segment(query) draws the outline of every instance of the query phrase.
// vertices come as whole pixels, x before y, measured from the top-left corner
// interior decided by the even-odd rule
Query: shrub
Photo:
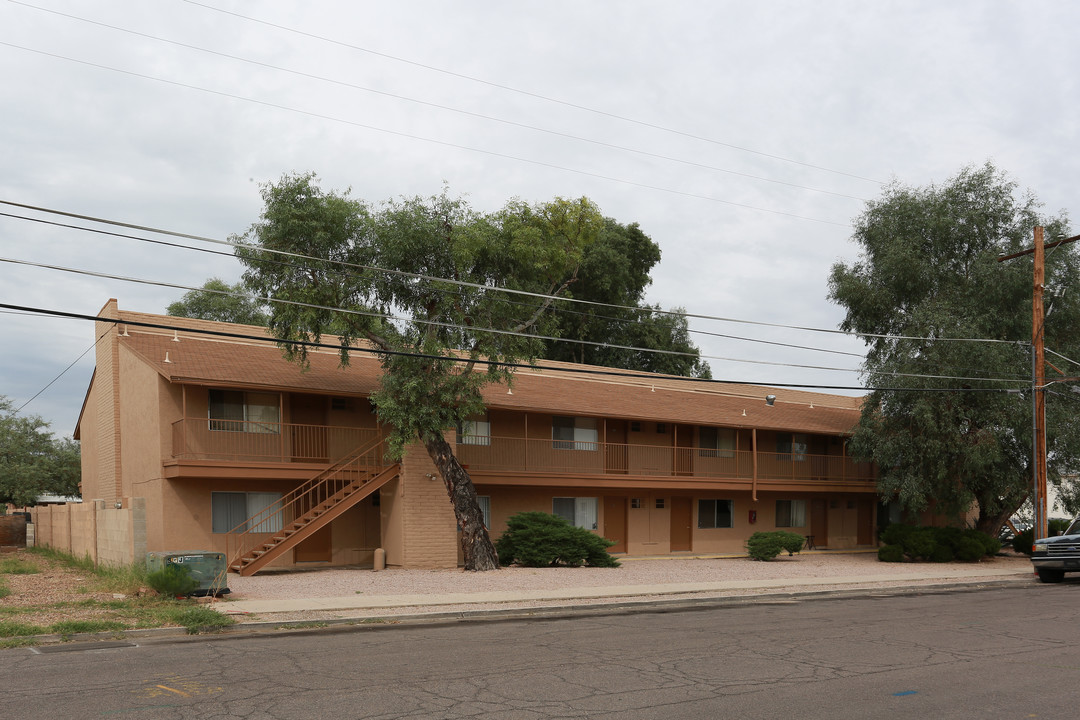
[[[756,560],[768,561],[774,558],[786,549],[790,556],[802,549],[804,538],[800,535],[784,531],[776,531],[772,532],[754,532],[746,543],[746,548],[750,557]]]
[[[903,548],[899,545],[884,545],[878,549],[878,555],[879,561],[886,562],[903,562],[905,558]]]
[[[508,528],[495,544],[501,565],[508,565],[516,562],[527,567],[570,566],[617,567],[620,563],[606,551],[614,542],[601,537],[583,528],[575,527],[559,516],[541,512],[523,512],[512,516],[508,521]]]
[[[198,588],[199,582],[191,576],[190,571],[187,567],[172,563],[168,563],[159,570],[147,574],[146,578],[147,584],[161,595],[173,597],[189,595]]]
[[[897,552],[910,559],[937,562],[950,562],[956,559],[964,561],[975,561],[986,555],[995,555],[1000,549],[1000,541],[974,529],[964,529],[953,527],[917,527],[893,523],[882,534],[882,539],[885,545],[879,552],[879,559],[883,561],[897,562]],[[884,547],[897,548],[888,550],[883,553]]]

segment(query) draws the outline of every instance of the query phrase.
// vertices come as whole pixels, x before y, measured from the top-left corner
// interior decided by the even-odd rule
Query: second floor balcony
[[[472,473],[538,473],[583,476],[591,475],[651,477],[684,477],[741,480],[756,478],[763,480],[868,482],[876,481],[874,464],[860,462],[843,455],[818,455],[801,452],[771,452],[674,446],[659,446],[583,441],[470,436],[457,445],[457,458]]]

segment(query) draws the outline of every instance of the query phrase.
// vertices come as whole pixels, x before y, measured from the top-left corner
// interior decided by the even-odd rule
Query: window
[[[806,523],[806,502],[803,500],[778,500],[776,503],[776,527],[805,527]]]
[[[597,422],[595,418],[588,418],[553,416],[552,423],[552,430],[553,448],[594,451],[598,450],[598,437]]]
[[[562,517],[575,526],[595,531],[598,527],[598,497],[555,497],[552,501],[552,514]]]
[[[735,430],[731,428],[703,427],[699,427],[699,445],[701,449],[698,454],[703,457],[719,457],[730,458],[734,457],[735,443]]]
[[[807,448],[807,436],[802,433],[778,433],[777,438],[777,453],[790,456],[784,459],[796,461],[804,461]]]
[[[483,518],[483,523],[485,528],[490,529],[491,525],[490,517],[491,513],[491,500],[490,496],[478,496],[478,502]]]
[[[656,423],[656,432],[659,434],[665,434],[668,432],[667,423]]]
[[[210,389],[209,394],[209,429],[213,431],[222,431],[279,434],[279,398],[278,394]]]
[[[631,421],[631,432],[641,432],[641,425],[640,421]]]
[[[655,509],[665,509],[665,498],[656,498],[655,501]]]
[[[490,446],[491,442],[491,430],[490,421],[486,415],[464,421],[458,429],[458,439],[457,441],[459,445],[475,445]]]
[[[641,509],[643,505],[641,498],[631,498],[631,509]]]
[[[707,499],[698,500],[698,528],[704,529],[715,528],[733,528],[732,517],[732,500]]]
[[[212,492],[212,505],[211,512],[213,533],[227,533],[235,529],[238,533],[248,531],[247,521],[257,515],[258,525],[250,529],[254,532],[263,532],[267,533],[278,532],[282,529],[282,521],[280,509],[275,509],[281,498],[281,493],[267,492]]]

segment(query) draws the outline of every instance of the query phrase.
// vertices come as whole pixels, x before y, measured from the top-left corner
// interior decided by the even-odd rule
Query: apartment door
[[[814,536],[814,543],[818,546],[828,546],[828,502],[823,499],[814,499],[811,503],[810,534]]]
[[[331,525],[327,525],[296,546],[294,553],[294,562],[329,562],[332,558],[332,536]]]
[[[692,499],[688,497],[673,497],[671,501],[670,530],[670,552],[692,551]]]
[[[327,398],[322,396],[306,395],[293,395],[290,400],[290,438],[292,458],[294,462],[328,462],[327,437]]]
[[[604,496],[604,537],[615,542],[607,551],[617,553],[627,553],[627,539],[626,535],[627,525],[627,504],[626,497]]]
[[[694,475],[693,457],[694,427],[689,425],[676,425],[674,441],[675,463],[676,475]]]
[[[621,420],[608,420],[606,424],[605,451],[605,470],[609,473],[628,473],[628,458],[626,422]]]
[[[859,499],[857,509],[857,545],[874,545],[873,534],[875,501],[868,499]]]

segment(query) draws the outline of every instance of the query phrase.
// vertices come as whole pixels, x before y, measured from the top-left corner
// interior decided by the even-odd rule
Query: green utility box
[[[148,553],[146,557],[146,569],[151,573],[162,569],[168,564],[173,564],[187,568],[190,574],[200,585],[191,595],[205,596],[207,595],[218,596],[231,592],[227,586],[227,571],[225,554],[220,552],[202,551],[160,551]]]

